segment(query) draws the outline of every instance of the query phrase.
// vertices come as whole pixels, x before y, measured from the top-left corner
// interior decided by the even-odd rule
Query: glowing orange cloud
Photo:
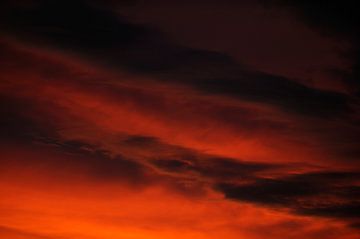
[[[10,142],[1,146],[0,191],[0,237],[15,238],[53,239],[57,238],[102,239],[113,239],[190,238],[194,239],[237,238],[257,239],[264,238],[278,238],[286,235],[290,238],[329,238],[357,239],[356,229],[349,227],[346,222],[338,219],[296,215],[286,208],[271,208],[229,199],[221,192],[215,190],[212,184],[219,179],[192,166],[186,173],[168,172],[155,164],[159,158],[169,160],[181,154],[200,158],[201,163],[207,165],[209,157],[217,157],[240,162],[276,165],[263,173],[266,177],[274,178],[295,173],[304,173],[319,170],[346,170],[357,165],[340,161],[338,156],[330,150],[325,138],[335,136],[330,133],[324,137],[323,132],[342,123],[330,122],[319,126],[317,120],[284,112],[272,105],[236,100],[229,97],[200,93],[194,89],[173,83],[164,84],[157,80],[118,71],[109,71],[58,53],[13,46],[13,53],[24,57],[15,60],[8,57],[6,67],[1,69],[0,94],[16,101],[27,102],[20,115],[38,125],[57,140],[35,133],[30,146],[20,142]],[[150,146],[135,147],[125,140],[135,136],[149,137]],[[257,170],[248,178],[227,180],[243,184],[257,176]],[[119,161],[123,164],[110,164],[104,170],[98,160]],[[70,142],[83,142],[73,153]],[[110,170],[114,165],[121,171]],[[20,65],[26,66],[19,72]],[[314,125],[319,129],[316,133]]]
[[[29,235],[29,238],[81,238],[85,239],[96,238],[134,238],[138,239],[159,238],[197,238],[202,239],[223,237],[230,238],[277,238],[285,233],[293,238],[317,238],[320,234],[325,238],[344,238],[348,239],[357,238],[352,229],[347,228],[343,223],[324,219],[294,216],[283,212],[270,210],[246,204],[226,200],[220,194],[210,191],[200,196],[193,196],[175,191],[170,187],[157,183],[142,187],[134,187],[118,182],[103,182],[89,178],[84,171],[77,171],[57,165],[49,166],[33,164],[31,168],[13,163],[9,163],[6,171],[1,174],[0,223],[2,227],[0,234],[5,237],[9,235],[16,235],[12,238],[19,238],[23,235]],[[16,151],[11,147],[1,149],[4,154],[3,161],[10,160],[7,162],[22,161],[25,156],[29,161],[33,158],[48,160],[60,157],[70,160],[73,156],[50,150],[46,151],[17,147]],[[328,233],[330,227],[332,232]]]

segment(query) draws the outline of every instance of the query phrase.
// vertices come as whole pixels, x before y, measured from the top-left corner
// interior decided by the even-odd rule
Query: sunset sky
[[[349,1],[277,0],[118,0],[59,1],[37,0],[3,0],[0,4],[0,239],[297,239],[360,239],[360,15],[357,7]]]

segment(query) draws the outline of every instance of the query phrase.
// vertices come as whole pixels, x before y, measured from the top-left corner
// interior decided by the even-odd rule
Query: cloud
[[[360,193],[360,189],[357,185],[360,175],[358,172],[318,172],[316,173],[310,173],[294,175],[278,178],[271,179],[267,178],[259,178],[250,183],[242,184],[220,184],[216,187],[223,192],[227,198],[255,203],[273,207],[285,208],[289,209],[294,213],[306,215],[340,218],[346,218],[350,220],[354,219],[359,220]]]
[[[355,3],[347,1],[330,1],[325,4],[323,2],[305,1],[292,1],[290,5],[288,1],[276,0],[274,1],[261,1],[268,6],[273,6],[282,7],[296,14],[295,15],[309,26],[321,33],[327,36],[349,42],[351,44],[351,48],[344,54],[344,58],[350,59],[351,63],[350,71],[345,71],[340,74],[348,86],[348,90],[358,97],[360,96],[360,87],[358,79],[360,74],[360,29],[359,31],[360,18]]]
[[[44,113],[39,109],[38,104],[39,102],[30,101],[26,101],[14,95],[0,92],[0,140],[1,144],[14,143],[24,144],[33,142],[35,140],[40,137],[54,137],[56,131],[53,127],[54,125],[50,122],[45,119],[39,120],[39,118],[34,116],[38,114],[40,115]]]
[[[81,1],[65,2],[59,3],[40,1],[30,7],[24,8],[11,5],[4,9],[3,24],[9,33],[20,37],[36,44],[45,43],[53,47],[59,47],[85,56],[116,68],[123,67],[131,71],[154,76],[159,80],[174,82],[191,86],[205,93],[224,95],[240,99],[274,105],[287,111],[314,116],[338,116],[350,112],[349,99],[343,94],[311,88],[286,78],[254,71],[249,69],[237,63],[227,55],[215,52],[190,48],[178,45],[160,33],[147,27],[129,23],[105,8],[96,8],[92,5]]]
[[[139,187],[147,186],[157,180],[156,174],[144,164],[135,160],[119,155],[113,155],[112,153],[86,142],[76,141],[66,141],[62,140],[55,135],[46,136],[37,134],[28,137],[26,141],[7,141],[9,149],[5,148],[4,144],[0,145],[3,156],[0,160],[2,166],[0,170],[5,176],[10,172],[17,171],[18,178],[27,177],[27,172],[35,172],[35,175],[46,175],[54,182],[58,180],[72,181],[74,183],[78,183],[85,179],[98,183],[114,183]],[[18,153],[13,156],[7,151],[17,146]]]
[[[349,101],[345,96],[339,93],[324,91],[310,88],[285,78],[277,76],[269,75],[262,73],[250,73],[240,78],[230,79],[204,79],[194,83],[199,88],[208,90],[210,92],[221,93],[242,99],[259,102],[264,102],[279,106],[286,111],[291,112],[300,113],[312,116],[330,116],[346,114],[350,112]]]

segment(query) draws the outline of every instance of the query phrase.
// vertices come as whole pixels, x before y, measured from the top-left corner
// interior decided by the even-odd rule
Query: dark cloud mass
[[[219,184],[218,188],[223,191],[228,198],[253,202],[265,205],[279,207],[287,207],[297,213],[309,215],[346,218],[350,218],[359,220],[360,198],[360,189],[357,183],[360,176],[358,172],[321,172],[317,173],[302,174],[276,179],[266,179],[260,178],[249,184],[242,185],[228,184]]]
[[[288,9],[293,12],[309,26],[317,30],[326,36],[335,38],[349,42],[352,46],[351,50],[343,57],[349,58],[351,62],[350,72],[342,73],[344,74],[343,79],[349,85],[349,89],[359,98],[360,87],[359,83],[360,61],[360,44],[359,46],[360,38],[360,32],[359,28],[360,20],[360,15],[355,1],[340,1],[336,0],[328,1],[292,1],[291,3],[288,1],[276,0],[267,2],[263,1],[265,5],[270,7],[274,6],[280,6]]]
[[[250,70],[237,63],[230,57],[220,53],[189,48],[179,45],[152,29],[129,23],[109,10],[95,8],[94,6],[81,1],[65,2],[56,2],[40,1],[40,3],[24,7],[14,4],[3,8],[3,27],[13,34],[32,41],[37,44],[47,44],[51,46],[58,46],[76,53],[82,54],[105,63],[117,67],[125,67],[132,71],[160,76],[160,79],[190,85],[199,90],[211,93],[227,95],[241,99],[275,105],[290,111],[315,116],[332,116],[350,112],[349,101],[344,94],[313,89],[286,78]]]

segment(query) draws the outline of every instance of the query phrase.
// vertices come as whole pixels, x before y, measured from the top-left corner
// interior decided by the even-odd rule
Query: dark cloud
[[[243,179],[255,177],[256,173],[262,172],[273,169],[279,167],[279,166],[271,164],[250,162],[246,162],[238,160],[225,158],[210,158],[208,159],[202,160],[202,164],[199,165],[198,171],[204,176],[212,178],[219,180],[228,180]]]
[[[308,24],[325,34],[337,37],[341,35],[351,38],[359,37],[359,29],[357,28],[360,18],[356,2],[350,1],[341,1],[337,0],[323,1],[313,1],[309,0],[295,1],[274,0],[270,1],[262,1],[268,6],[274,5],[286,7],[290,10],[296,13]]]
[[[254,178],[257,173],[263,172],[280,167],[281,166],[270,164],[251,162],[247,162],[235,159],[224,158],[220,158],[203,155],[195,154],[191,155],[189,151],[185,156],[181,156],[177,158],[171,159],[158,159],[154,160],[153,164],[157,167],[161,169],[169,172],[182,173],[184,174],[189,173],[195,173],[204,177],[212,180],[218,183],[224,181],[245,180],[250,178]]]
[[[289,208],[294,212],[299,214],[340,218],[359,219],[360,211],[360,187],[355,184],[360,179],[360,174],[356,172],[322,172],[320,173],[312,173],[302,174],[275,179],[268,179],[260,178],[250,183],[242,184],[232,184],[226,183],[217,185],[217,188],[224,193],[227,198],[255,203],[274,207]]]
[[[356,229],[360,229],[360,222],[358,223],[354,223],[350,225],[352,227]]]
[[[35,122],[36,121],[27,114],[31,110],[35,111],[32,103],[20,100],[16,98],[7,96],[0,94],[0,140],[3,142],[1,143],[14,141],[23,142],[31,142],[35,138],[39,136],[44,136],[50,133],[45,125],[42,126]]]
[[[149,136],[134,135],[127,137],[124,141],[123,139],[122,143],[130,146],[139,147],[150,147],[159,144],[161,144],[157,138]]]
[[[132,147],[136,150],[150,150],[156,153],[141,159],[163,172],[179,174],[184,177],[188,177],[195,174],[202,178],[210,179],[215,182],[230,181],[253,178],[255,178],[257,173],[267,172],[272,170],[283,169],[287,167],[287,166],[276,164],[255,162],[251,162],[233,158],[217,157],[199,152],[191,149],[175,145],[168,144],[154,137],[137,135],[129,135],[120,141],[120,145],[124,145],[127,147]]]
[[[3,16],[5,17],[9,31],[14,31],[19,34],[25,34],[34,40],[48,40],[54,43],[74,48],[79,47],[84,49],[89,48],[111,49],[119,45],[134,44],[136,40],[140,40],[148,35],[148,31],[139,26],[126,23],[119,19],[114,15],[107,11],[96,8],[82,1],[66,1],[62,2],[54,1],[36,1],[30,5],[8,4],[4,3],[6,11]]]
[[[337,204],[327,206],[315,207],[307,207],[295,209],[295,212],[306,215],[314,216],[331,217],[340,218],[359,219],[360,217],[360,202],[358,201],[356,202],[352,202],[344,204],[337,205]]]
[[[194,171],[197,169],[196,168],[191,160],[171,159],[156,159],[153,163],[154,165],[162,170],[168,171],[171,172],[176,172],[183,173],[186,171]]]
[[[96,8],[92,5],[81,1],[63,2],[36,1],[33,5],[25,7],[7,3],[3,8],[2,17],[3,29],[10,34],[16,35],[36,44],[45,43],[81,54],[103,63],[118,67],[124,67],[132,71],[155,75],[160,79],[191,85],[197,89],[208,93],[228,95],[236,98],[277,105],[288,111],[316,116],[340,115],[349,111],[348,100],[345,95],[306,87],[289,79],[250,70],[234,61],[231,57],[220,53],[196,49],[180,46],[156,31],[146,27],[128,23],[124,19],[105,8]]]
[[[313,89],[282,77],[253,72],[244,75],[243,77],[236,79],[227,78],[223,79],[205,79],[197,81],[193,83],[196,87],[215,93],[221,93],[248,100],[269,103],[279,106],[290,112],[296,112],[316,116],[329,116],[333,114],[342,114],[350,111],[348,105],[349,101],[343,94],[327,91]]]
[[[151,171],[144,165],[131,159],[126,158],[120,155],[114,156],[109,152],[98,147],[81,141],[59,141],[55,139],[43,139],[42,141],[47,144],[55,146],[63,153],[67,153],[76,156],[71,160],[64,158],[58,159],[62,162],[54,162],[65,167],[76,168],[92,177],[96,178],[97,180],[114,181],[124,181],[140,185],[151,181]],[[51,163],[54,163],[53,159]]]
[[[10,167],[29,168],[39,171],[39,174],[50,174],[53,179],[60,179],[65,178],[75,180],[83,176],[88,177],[99,182],[111,182],[128,183],[134,186],[142,186],[152,182],[155,178],[150,168],[132,159],[119,155],[114,155],[108,151],[104,150],[97,146],[80,141],[66,141],[60,140],[53,135],[48,136],[38,135],[29,138],[30,140],[26,141],[26,145],[32,147],[36,151],[41,150],[44,154],[36,157],[18,158],[1,158],[0,162],[2,166],[0,171],[5,170]],[[19,176],[22,174],[19,171]]]
[[[309,1],[311,0],[300,1],[270,0],[272,1],[260,1],[269,6],[279,6],[287,9],[294,13],[304,22],[309,26],[323,34],[330,37],[349,42],[352,44],[352,48],[344,56],[352,61],[351,69],[350,72],[343,72],[342,76],[344,80],[349,86],[349,90],[359,97],[360,95],[360,85],[358,80],[360,75],[360,32],[359,28],[360,22],[360,16],[357,4],[355,1],[342,1],[338,0],[324,1]]]
[[[237,199],[251,202],[274,205],[280,205],[285,204],[286,207],[294,198],[300,196],[305,196],[314,194],[314,187],[316,187],[309,182],[285,181],[280,180],[262,179],[258,179],[254,184],[244,185],[223,184],[219,185],[219,189],[225,193],[226,197],[234,199]]]

